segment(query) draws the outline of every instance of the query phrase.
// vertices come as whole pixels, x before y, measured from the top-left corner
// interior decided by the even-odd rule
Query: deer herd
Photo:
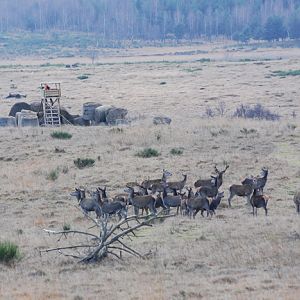
[[[85,189],[77,188],[70,195],[76,197],[81,208],[85,214],[94,211],[97,217],[108,217],[116,214],[120,219],[127,216],[128,209],[132,206],[135,215],[146,213],[157,214],[157,209],[161,209],[169,214],[172,207],[176,209],[176,213],[195,218],[198,212],[203,216],[205,211],[207,216],[213,216],[219,205],[224,197],[224,192],[220,192],[219,190],[223,183],[223,176],[229,167],[227,164],[222,172],[215,166],[216,175],[206,179],[199,179],[194,184],[195,191],[191,186],[186,186],[187,178],[187,174],[182,174],[182,180],[178,181],[173,181],[169,180],[173,173],[163,169],[161,178],[155,179],[147,179],[140,183],[134,182],[127,183],[124,192],[111,197],[107,195],[106,188],[97,187],[95,191],[90,192],[89,198],[87,198]],[[247,204],[251,205],[253,216],[257,215],[257,208],[263,208],[267,217],[268,211],[267,206],[269,198],[263,191],[267,182],[268,174],[268,169],[262,168],[260,175],[245,178],[240,184],[234,184],[229,187],[229,191],[228,206],[231,207],[231,201],[235,196],[247,198]],[[294,197],[297,212],[300,213],[300,191]]]

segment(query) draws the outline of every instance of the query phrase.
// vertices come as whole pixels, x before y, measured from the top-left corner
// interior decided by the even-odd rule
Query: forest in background
[[[15,31],[43,32],[56,31],[67,31],[95,33],[103,40],[131,40],[135,39],[146,40],[186,39],[191,40],[205,38],[212,38],[220,36],[245,42],[250,39],[277,40],[283,38],[300,38],[300,0],[21,0],[0,0],[0,32],[5,33]]]

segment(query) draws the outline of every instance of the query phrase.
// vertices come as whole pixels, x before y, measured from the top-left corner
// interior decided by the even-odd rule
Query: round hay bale
[[[0,120],[0,127],[6,127],[11,126],[15,127],[16,125],[16,118],[14,117],[1,117]]]
[[[31,111],[27,110],[22,110],[22,111],[17,113],[17,123],[19,127],[37,127],[39,126],[39,122],[37,114]]]
[[[15,103],[12,107],[10,111],[9,116],[11,116],[15,117],[17,112],[21,112],[22,109],[29,110],[31,110],[31,107],[28,103],[24,102],[17,102],[19,103]]]
[[[120,120],[124,120],[128,112],[127,109],[121,108],[111,108],[108,112],[108,113],[106,117],[106,122],[110,125],[116,125],[117,121]]]
[[[77,116],[79,117],[75,117],[73,120],[73,124],[79,126],[88,126],[90,125],[90,121],[84,120],[82,116]]]
[[[96,124],[102,123],[106,123],[106,118],[108,114],[109,110],[113,109],[114,107],[110,105],[102,105],[104,106],[97,107],[95,110],[95,119],[94,119]]]
[[[88,120],[86,121],[91,121],[95,119],[95,109],[100,106],[101,106],[101,104],[93,102],[88,102],[83,104],[83,119]]]
[[[167,124],[169,125],[171,123],[172,119],[168,117],[162,116],[157,116],[153,118],[153,124],[157,125],[164,124],[162,125]]]
[[[30,110],[37,113],[39,112],[43,112],[43,108],[41,102],[42,101],[34,101],[30,103]]]

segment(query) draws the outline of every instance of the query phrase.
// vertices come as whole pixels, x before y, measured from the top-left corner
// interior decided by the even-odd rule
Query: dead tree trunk
[[[142,227],[151,226],[155,220],[168,218],[175,215],[156,215],[149,217],[145,216],[145,217],[130,216],[123,219],[116,224],[109,224],[109,219],[105,218],[97,219],[88,216],[88,219],[95,224],[90,228],[90,232],[75,230],[53,231],[54,230],[42,229],[50,235],[59,235],[58,243],[60,242],[62,237],[69,238],[76,236],[81,237],[83,241],[78,244],[58,247],[40,250],[40,253],[49,252],[57,252],[65,256],[73,257],[80,262],[87,263],[100,261],[109,255],[111,255],[119,259],[122,259],[123,254],[126,253],[136,257],[143,258],[142,254],[127,245],[128,239],[131,240],[131,238],[136,237],[136,232]],[[92,233],[92,231],[96,227],[98,233]]]

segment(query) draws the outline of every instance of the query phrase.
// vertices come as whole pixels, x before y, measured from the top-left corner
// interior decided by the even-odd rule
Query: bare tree
[[[100,261],[109,255],[111,255],[119,259],[122,259],[123,252],[140,258],[144,257],[142,254],[128,245],[128,241],[132,240],[132,238],[137,237],[136,232],[142,227],[151,226],[155,220],[162,220],[166,218],[174,216],[175,215],[159,215],[148,216],[129,216],[115,224],[111,224],[108,218],[95,219],[87,215],[88,220],[94,224],[88,231],[74,230],[52,231],[54,230],[42,229],[50,235],[59,236],[58,243],[61,241],[62,237],[68,238],[77,237],[82,241],[73,245],[65,245],[47,249],[40,250],[40,253],[51,252],[57,252],[62,255],[78,259],[79,262],[87,263]]]

